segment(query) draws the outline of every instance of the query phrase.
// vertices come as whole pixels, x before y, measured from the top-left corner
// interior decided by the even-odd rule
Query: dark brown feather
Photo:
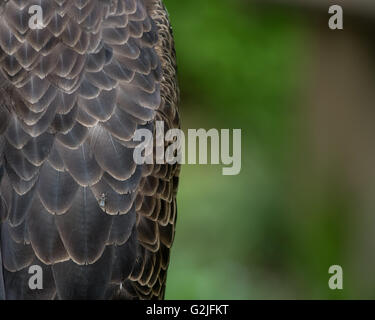
[[[178,90],[173,39],[167,14],[161,0],[39,0],[34,2],[43,8],[43,29],[30,29],[28,25],[30,0],[11,0],[1,4],[0,17],[0,159],[1,173],[0,196],[0,298],[13,299],[162,299],[164,295],[170,248],[173,242],[176,217],[176,197],[179,165],[137,165],[132,158],[137,143],[132,140],[136,129],[147,128],[153,130],[155,121],[164,121],[166,130],[179,127],[178,106]],[[39,264],[43,269],[44,291],[30,290],[28,267]]]

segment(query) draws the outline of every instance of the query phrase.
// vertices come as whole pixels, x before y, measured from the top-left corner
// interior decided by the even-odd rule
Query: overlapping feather
[[[170,248],[173,241],[176,213],[176,200],[178,165],[135,165],[132,156],[135,144],[131,142],[136,128],[152,127],[152,121],[163,120],[169,128],[179,127],[177,108],[178,96],[173,41],[166,12],[160,0],[9,0],[4,6],[0,22],[0,89],[2,93],[0,104],[0,137],[2,178],[0,186],[0,201],[1,265],[4,282],[0,284],[0,298],[2,291],[8,299],[131,298],[163,298]],[[43,267],[45,289],[40,292],[28,287],[28,269],[33,263]],[[44,28],[35,30],[28,27],[28,8],[33,4],[42,6]]]

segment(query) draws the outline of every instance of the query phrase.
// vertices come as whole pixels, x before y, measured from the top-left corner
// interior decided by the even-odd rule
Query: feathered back
[[[2,174],[0,189],[1,253],[6,299],[135,298],[163,298],[170,247],[173,241],[176,212],[176,199],[179,165],[137,165],[133,160],[133,152],[136,145],[132,139],[136,130],[142,128],[154,129],[155,120],[164,120],[166,129],[180,126],[177,109],[178,97],[174,45],[166,12],[160,0],[9,0],[0,8],[0,143]],[[34,264],[43,268],[44,290],[29,289],[29,268]],[[41,7],[43,15],[40,29],[29,28],[30,8],[33,4]]]

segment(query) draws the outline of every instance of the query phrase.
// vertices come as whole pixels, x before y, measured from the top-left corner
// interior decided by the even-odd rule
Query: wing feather
[[[137,144],[132,139],[137,129],[147,128],[154,131],[155,120],[165,121],[166,129],[179,127],[179,119],[177,110],[178,94],[173,40],[166,11],[160,0],[118,0],[110,3],[100,0],[38,0],[42,7],[44,28],[35,30],[28,27],[28,0],[9,0],[4,5],[0,27],[0,90],[5,103],[0,104],[0,119],[7,118],[6,125],[0,127],[1,174],[0,197],[1,236],[0,249],[0,298],[15,299],[42,299],[163,298],[170,250],[173,240],[176,216],[176,196],[179,165],[137,165],[133,159],[133,151]],[[45,273],[45,290],[39,292],[28,289],[28,267],[34,264],[40,265]]]

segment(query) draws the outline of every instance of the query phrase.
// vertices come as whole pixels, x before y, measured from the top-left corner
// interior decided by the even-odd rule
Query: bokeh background
[[[269,0],[269,5],[248,0],[165,0],[174,27],[182,101],[180,108],[183,128],[217,128],[242,128],[242,172],[236,176],[222,176],[221,165],[183,165],[178,198],[178,224],[168,277],[166,299],[340,299],[375,298],[375,97],[373,32],[371,9],[375,6],[365,0],[356,8],[344,8],[344,31],[328,30],[328,1],[318,1],[321,5],[308,7],[309,1],[300,1],[298,5]],[[344,290],[333,291],[328,288],[329,266],[339,264],[344,269]],[[365,2],[370,6],[362,11]]]

